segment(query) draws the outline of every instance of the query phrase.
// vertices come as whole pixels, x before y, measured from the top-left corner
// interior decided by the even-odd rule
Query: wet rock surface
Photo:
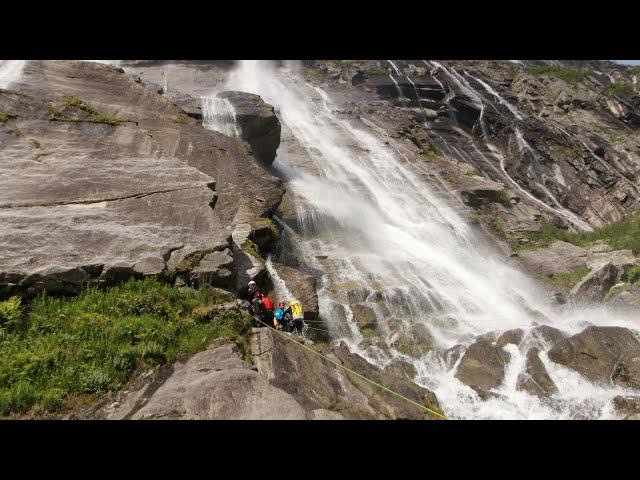
[[[271,384],[291,394],[307,412],[322,409],[338,413],[347,419],[427,419],[431,416],[417,407],[339,368],[325,360],[283,338],[271,329],[263,328],[254,331],[251,347],[254,362],[259,372],[269,378]],[[324,349],[322,353],[362,375],[391,389],[415,401],[439,410],[438,401],[433,393],[407,380],[406,376],[397,376],[389,371],[383,371],[375,367],[362,358],[349,352],[346,346],[339,344]]]
[[[461,360],[455,375],[457,379],[474,389],[481,397],[486,397],[491,389],[498,387],[504,381],[505,368],[511,356],[502,348],[497,346],[487,339],[480,339],[467,348]]]
[[[598,267],[592,271],[583,279],[574,286],[569,295],[571,300],[585,304],[596,303],[602,301],[609,290],[615,283],[617,275],[617,269],[612,263],[608,262]]]
[[[260,96],[250,93],[234,91],[226,91],[218,94],[217,98],[223,98],[229,101],[235,110],[237,124],[240,130],[241,138],[251,145],[255,158],[259,161],[269,165],[275,160],[276,151],[280,144],[281,126],[272,106],[265,103]]]
[[[597,327],[593,326],[586,329],[580,333],[560,341],[548,352],[549,359],[577,371],[591,381],[600,382],[605,384],[612,383],[631,388],[640,389],[640,341],[638,337],[638,333],[628,329],[617,327]]]
[[[549,375],[544,365],[539,357],[539,349],[534,347],[527,352],[525,371],[518,376],[517,383],[517,388],[542,398],[552,395],[557,392],[557,387]]]

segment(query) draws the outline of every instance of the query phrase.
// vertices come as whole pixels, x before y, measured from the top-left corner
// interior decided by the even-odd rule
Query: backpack
[[[284,310],[280,308],[279,308],[277,309],[276,309],[274,314],[274,318],[279,321],[283,320],[284,316]]]
[[[265,310],[272,311],[274,310],[274,306],[271,300],[267,296],[263,296],[262,299],[262,305]]]
[[[303,310],[302,306],[299,302],[295,301],[291,301],[293,302],[290,302],[290,306],[292,314],[293,319],[302,318],[303,316]]]

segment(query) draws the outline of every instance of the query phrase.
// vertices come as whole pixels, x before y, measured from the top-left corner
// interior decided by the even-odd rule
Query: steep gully
[[[435,391],[446,414],[453,418],[615,418],[611,400],[614,396],[634,393],[625,388],[598,385],[559,364],[550,361],[546,353],[551,346],[539,332],[539,325],[552,325],[567,335],[576,334],[589,324],[638,328],[638,315],[613,315],[603,307],[568,306],[563,309],[551,304],[534,281],[505,263],[475,229],[456,212],[453,197],[440,187],[426,182],[404,160],[393,140],[372,128],[365,117],[360,124],[343,119],[334,113],[338,108],[325,91],[304,81],[293,62],[281,68],[267,62],[243,61],[230,73],[224,88],[259,94],[267,102],[272,104],[292,136],[283,142],[273,169],[286,183],[295,205],[296,219],[275,219],[285,226],[284,234],[310,267],[323,273],[319,292],[320,312],[334,339],[341,339],[354,351],[381,368],[398,361],[413,366],[413,381]],[[462,358],[458,349],[494,332],[495,336],[518,327],[525,336],[520,345],[508,344],[503,348],[508,355],[502,379],[487,397],[461,382],[456,374]],[[430,62],[479,105],[481,126],[489,154],[498,160],[504,180],[581,231],[591,227],[563,206],[547,191],[544,201],[525,191],[506,171],[501,150],[488,142],[482,115],[489,100],[457,72],[435,62]],[[558,390],[548,401],[517,388],[529,349],[538,347],[542,364]],[[416,336],[416,327],[422,328],[425,349],[406,351],[406,336]],[[477,82],[518,120],[521,114],[494,91]],[[521,151],[537,154],[515,128],[514,137]],[[475,149],[488,164],[494,166],[474,144]],[[294,146],[302,146],[303,155]]]

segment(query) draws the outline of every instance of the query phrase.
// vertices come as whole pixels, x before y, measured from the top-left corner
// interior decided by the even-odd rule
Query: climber
[[[291,320],[291,331],[297,330],[301,335],[303,328],[303,322],[304,314],[302,306],[299,301],[294,299],[290,303],[289,307],[286,311],[290,312]]]
[[[291,328],[292,326],[291,322],[292,318],[291,313],[291,309],[286,307],[286,303],[284,300],[280,300],[278,305],[278,309],[276,311],[274,315],[279,322],[282,326],[282,330],[288,332],[292,332]]]
[[[263,322],[277,329],[278,324],[274,317],[274,306],[271,300],[268,296],[260,294],[261,301],[262,319]]]
[[[288,331],[285,319],[285,308],[284,310],[285,303],[281,300],[279,303],[277,308],[274,313],[274,319],[277,324],[277,329],[280,331]]]
[[[256,292],[259,292],[256,282],[254,280],[250,280],[248,283],[246,288],[242,296],[247,300],[251,302],[252,301],[254,297]]]

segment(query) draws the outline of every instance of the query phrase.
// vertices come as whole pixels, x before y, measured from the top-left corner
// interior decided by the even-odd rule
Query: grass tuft
[[[558,227],[544,220],[541,223],[541,229],[537,231],[524,232],[524,237],[530,239],[529,243],[522,245],[517,245],[518,249],[530,249],[547,247],[557,240],[561,240],[578,246],[585,247],[599,240],[603,241],[615,249],[629,249],[636,255],[640,254],[640,213],[637,213],[625,219],[605,225],[591,232],[569,232]]]
[[[602,90],[604,94],[611,94],[626,98],[634,98],[639,94],[635,92],[633,86],[629,83],[613,83],[605,86]]]
[[[576,69],[550,66],[536,66],[526,69],[532,74],[540,76],[546,76],[558,78],[563,80],[566,82],[575,86],[584,80],[590,72]]]
[[[222,300],[210,288],[194,289],[177,288],[150,278],[143,280],[132,280],[106,291],[90,288],[77,297],[59,298],[43,295],[36,298],[28,308],[24,308],[16,297],[0,303],[0,315],[4,336],[0,344],[0,415],[49,413],[69,410],[79,396],[95,399],[109,391],[123,387],[136,371],[178,359],[206,348],[213,339],[220,337],[237,338],[248,331],[251,323],[236,313],[226,312],[202,317],[202,312]]]

